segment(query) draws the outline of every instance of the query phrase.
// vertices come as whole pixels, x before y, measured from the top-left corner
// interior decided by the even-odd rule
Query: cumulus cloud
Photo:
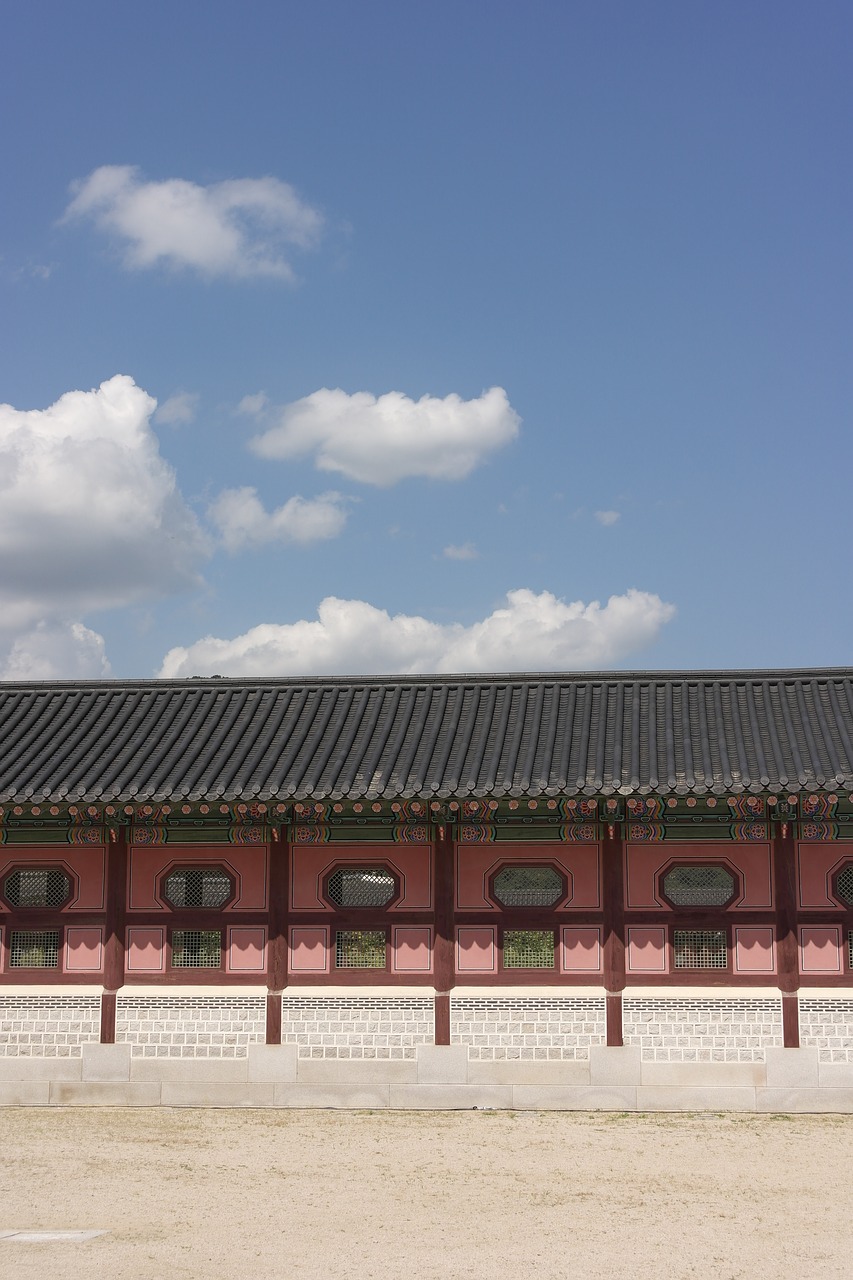
[[[208,517],[219,531],[223,545],[230,551],[275,541],[304,544],[336,537],[342,532],[347,519],[346,498],[333,490],[311,500],[296,495],[270,513],[266,510],[252,486],[223,491],[208,509]]]
[[[9,648],[4,661],[0,662],[0,678],[13,681],[102,678],[110,675],[103,637],[78,622],[51,622],[43,621],[32,630],[17,637]]]
[[[613,510],[595,511],[595,518],[601,525],[606,527],[614,525],[620,518],[620,512]]]
[[[198,566],[208,551],[207,541],[179,492],[173,470],[162,457],[149,421],[156,403],[127,376],[116,376],[91,392],[71,391],[46,410],[20,410],[8,405],[0,405],[0,639],[11,643],[27,631],[43,655],[49,645],[71,644],[92,654],[91,632],[74,629],[77,620],[86,613],[196,586],[199,580]],[[10,661],[21,662],[23,637]]]
[[[461,545],[457,545],[451,544],[444,547],[442,553],[444,557],[453,560],[460,561],[473,560],[479,558],[479,553],[475,544],[471,542],[467,542]]]
[[[162,265],[193,270],[208,277],[292,279],[293,272],[289,259],[291,249],[310,249],[318,242],[324,221],[318,211],[300,199],[292,186],[273,177],[234,179],[203,186],[181,178],[146,182],[133,165],[104,165],[71,186],[73,195],[62,220],[87,219],[123,244],[123,264],[130,269],[144,269]]]
[[[188,424],[195,419],[199,398],[197,393],[181,391],[174,394],[158,406],[153,416],[154,421],[172,426],[180,426]]]
[[[278,423],[252,440],[249,447],[262,458],[282,460],[311,454],[319,470],[336,472],[360,482],[386,487],[408,477],[420,476],[444,480],[462,480],[492,453],[517,438],[520,420],[503,389],[498,386],[467,402],[454,393],[443,398],[424,396],[416,401],[395,390],[377,397],[368,392],[347,393],[339,389],[321,389],[279,410]]]
[[[473,625],[434,623],[421,616],[392,615],[366,602],[328,597],[319,606],[317,619],[287,624],[262,624],[231,640],[209,637],[189,646],[168,651],[159,674],[164,677],[217,674],[243,676],[360,674],[483,671],[601,669],[652,643],[676,610],[656,595],[632,589],[601,603],[564,602],[551,593],[521,589],[508,592],[505,605]]]

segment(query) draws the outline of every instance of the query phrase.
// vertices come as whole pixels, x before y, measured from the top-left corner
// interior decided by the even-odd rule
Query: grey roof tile
[[[803,791],[853,786],[853,670],[777,672],[659,672],[387,678],[66,682],[0,685],[0,800],[155,801],[213,799],[315,799],[572,795],[721,794],[731,791]]]

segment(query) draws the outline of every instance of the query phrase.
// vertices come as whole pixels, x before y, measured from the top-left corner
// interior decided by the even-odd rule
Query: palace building
[[[54,682],[0,685],[0,1104],[235,1105],[410,1107],[538,1107],[853,1111],[853,670],[823,670],[228,680]]]

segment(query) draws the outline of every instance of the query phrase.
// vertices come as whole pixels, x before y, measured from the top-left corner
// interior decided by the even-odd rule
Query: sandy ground
[[[94,1277],[142,1280],[242,1277],[526,1277],[849,1277],[853,1272],[853,1226],[850,1213],[853,1117],[759,1117],[480,1112],[444,1113],[34,1109],[0,1111],[0,1229],[107,1228],[108,1234],[85,1243],[26,1244],[0,1239],[0,1277]]]

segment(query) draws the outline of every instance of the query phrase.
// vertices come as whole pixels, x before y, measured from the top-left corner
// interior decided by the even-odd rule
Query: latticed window
[[[542,969],[553,969],[555,960],[555,947],[553,930],[505,930],[503,944],[503,968]]]
[[[544,907],[553,906],[564,894],[564,881],[555,868],[548,866],[533,866],[518,865],[504,867],[495,877],[493,884],[494,897],[505,907]]]
[[[230,876],[221,868],[217,867],[176,868],[166,876],[164,884],[164,896],[171,906],[178,908],[221,908],[231,895],[233,886]]]
[[[381,907],[387,905],[394,897],[397,890],[396,881],[392,873],[384,867],[375,866],[356,868],[340,868],[329,877],[328,886],[328,896],[332,903],[339,907]]]
[[[9,967],[32,968],[57,968],[59,963],[59,942],[60,934],[58,930],[28,930],[11,932]]]
[[[853,930],[848,930],[848,959],[849,967],[853,970]]]
[[[836,892],[838,897],[847,904],[853,905],[853,862],[845,866],[839,873],[836,880]]]
[[[335,964],[339,968],[374,969],[384,969],[386,965],[386,934],[384,930],[351,930],[336,932]]]
[[[727,942],[725,930],[685,930],[675,929],[674,934],[674,961],[676,969],[727,969]]]
[[[219,968],[221,963],[221,934],[219,930],[176,930],[172,934],[172,966],[191,968]]]
[[[673,905],[684,907],[719,907],[728,903],[735,894],[735,878],[724,866],[711,864],[696,864],[673,867],[664,875],[662,885],[664,894]]]
[[[54,908],[62,906],[70,896],[71,882],[67,874],[57,868],[23,868],[13,872],[4,880],[3,893],[10,905],[16,908]]]

